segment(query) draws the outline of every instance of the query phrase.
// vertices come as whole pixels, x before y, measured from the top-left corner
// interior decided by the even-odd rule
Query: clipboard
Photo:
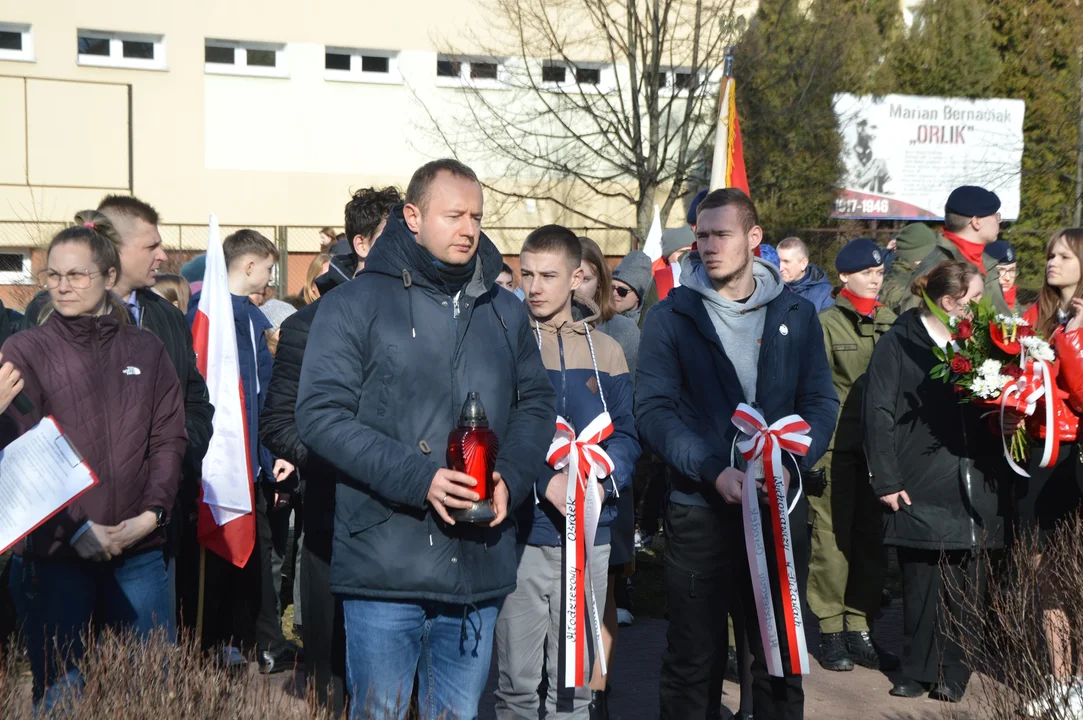
[[[46,417],[0,452],[0,553],[6,552],[99,483],[99,478],[64,433],[52,415]]]

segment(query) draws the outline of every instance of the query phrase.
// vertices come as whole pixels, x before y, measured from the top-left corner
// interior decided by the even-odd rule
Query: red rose
[[[971,320],[967,319],[962,319],[957,325],[953,335],[953,339],[964,341],[970,339],[973,334],[973,324]]]
[[[1017,365],[1009,364],[1002,367],[1001,373],[1014,379],[1018,379],[1024,375],[1024,370]]]
[[[973,366],[970,360],[966,357],[960,354],[956,354],[951,362],[951,369],[954,374],[962,374],[972,371]]]
[[[1036,334],[1035,330],[1031,326],[1025,325],[1021,325],[1017,327],[1017,338],[1021,339],[1035,336]]]

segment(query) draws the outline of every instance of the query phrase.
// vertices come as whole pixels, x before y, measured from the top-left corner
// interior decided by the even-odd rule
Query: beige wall
[[[299,3],[287,0],[192,0],[186,3],[137,0],[42,0],[35,2],[2,0],[0,23],[29,23],[33,29],[35,62],[0,61],[0,224],[0,246],[28,246],[11,221],[67,221],[76,210],[95,205],[108,188],[131,190],[157,207],[166,223],[204,224],[213,210],[224,225],[295,226],[342,225],[342,210],[351,189],[379,183],[405,184],[414,167],[445,151],[423,128],[428,122],[418,98],[437,115],[449,116],[464,94],[439,85],[434,72],[437,47],[468,48],[489,27],[482,16],[484,4],[470,0],[409,0],[390,5],[342,0]],[[165,35],[166,71],[78,66],[76,40],[78,29]],[[288,79],[206,74],[204,67],[204,38],[287,43]],[[404,84],[333,82],[324,78],[324,46],[399,51]],[[498,225],[525,228],[555,221],[583,224],[544,206],[532,211],[522,204],[507,209],[489,225],[503,248],[515,250],[525,230],[496,231]],[[599,234],[606,252],[627,251],[627,234]],[[479,158],[479,173],[499,176],[500,170]],[[614,218],[628,211],[619,201],[611,209]]]

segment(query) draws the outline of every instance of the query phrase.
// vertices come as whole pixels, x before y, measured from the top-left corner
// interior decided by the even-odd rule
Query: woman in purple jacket
[[[181,477],[181,460],[187,441],[179,380],[159,338],[130,324],[125,306],[111,292],[119,271],[119,258],[109,220],[93,210],[76,215],[76,224],[53,237],[40,281],[50,291],[40,326],[17,334],[3,344],[2,354],[23,376],[25,393],[35,408],[26,415],[10,408],[0,421],[0,444],[6,445],[46,416],[52,416],[98,478],[98,483],[17,544],[9,583],[25,631],[34,679],[34,701],[47,711],[82,682],[77,666],[84,651],[81,636],[92,623],[130,629],[142,637],[159,627],[172,639],[174,631],[163,550],[164,530]],[[55,647],[63,650],[65,657],[48,657]]]

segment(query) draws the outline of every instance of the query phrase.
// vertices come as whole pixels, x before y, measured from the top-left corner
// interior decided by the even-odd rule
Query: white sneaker
[[[618,626],[629,626],[633,624],[634,618],[631,612],[623,608],[618,608],[617,611]]]
[[[1045,693],[1031,701],[1024,708],[1025,717],[1038,718],[1054,717],[1058,720],[1083,720],[1083,686],[1078,678],[1068,682],[1055,681],[1052,676],[1047,676],[1049,688]]]
[[[653,540],[652,536],[644,534],[638,527],[635,531],[634,541],[634,545],[636,552],[650,550],[653,544]]]
[[[238,648],[231,646],[227,646],[222,649],[222,665],[227,668],[232,668],[240,666],[247,665],[247,660],[242,652]]]

